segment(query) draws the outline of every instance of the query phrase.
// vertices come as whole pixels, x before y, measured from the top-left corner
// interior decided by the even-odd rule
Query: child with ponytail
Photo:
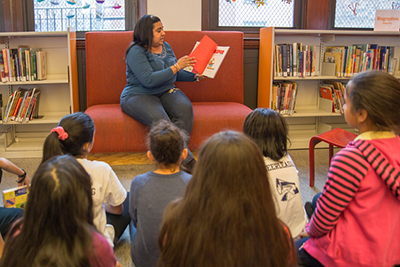
[[[78,112],[64,116],[56,127],[53,129],[44,142],[42,163],[53,156],[67,154],[74,156],[90,175],[92,180],[92,192],[93,202],[94,224],[97,228],[107,239],[112,247],[114,241],[118,240],[125,230],[130,221],[129,212],[129,199],[126,191],[110,166],[106,162],[88,160],[87,156],[93,146],[95,127],[92,118],[83,112]]]

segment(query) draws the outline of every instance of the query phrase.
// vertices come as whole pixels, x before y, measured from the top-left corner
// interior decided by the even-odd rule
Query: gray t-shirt
[[[136,227],[136,233],[132,240],[132,246],[131,253],[132,259],[136,267],[149,267],[156,266],[160,253],[157,242],[164,209],[170,201],[178,198],[183,197],[187,185],[192,176],[184,172],[180,172],[169,175],[163,175],[152,172],[148,172],[133,178],[130,189],[130,216],[134,226]]]

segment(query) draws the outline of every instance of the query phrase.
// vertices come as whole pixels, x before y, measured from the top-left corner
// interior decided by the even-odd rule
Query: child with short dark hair
[[[133,225],[131,231],[132,247],[131,251],[132,259],[136,267],[148,267],[156,266],[160,254],[157,243],[157,239],[162,220],[164,209],[170,201],[183,196],[191,175],[180,170],[180,164],[186,157],[188,152],[185,146],[187,135],[180,129],[172,123],[165,120],[161,120],[152,125],[148,138],[150,150],[146,153],[149,159],[155,162],[157,169],[138,176],[133,179],[130,189],[130,214]]]
[[[92,190],[94,217],[94,223],[97,228],[107,239],[111,246],[119,239],[129,224],[130,221],[128,209],[129,199],[126,191],[110,166],[106,162],[88,160],[87,157],[93,145],[94,140],[95,126],[91,117],[83,112],[77,112],[63,117],[56,128],[54,128],[45,140],[43,148],[43,155],[42,162],[53,156],[67,154],[74,156],[90,175],[92,179]]]
[[[327,180],[322,193],[316,203],[316,208],[306,229],[305,236],[310,236],[296,242],[299,256],[299,264],[303,266],[373,266],[390,267],[400,263],[400,244],[399,240],[400,230],[400,137],[395,134],[400,134],[400,83],[398,79],[384,72],[378,71],[368,71],[355,75],[346,86],[345,96],[344,115],[348,125],[359,130],[359,135],[332,158]]]
[[[243,128],[243,132],[253,139],[261,150],[264,157],[264,161],[269,174],[269,179],[271,186],[271,190],[276,206],[277,215],[289,228],[293,237],[297,237],[301,232],[305,226],[307,221],[302,202],[299,183],[298,171],[287,150],[288,134],[288,128],[285,119],[278,113],[271,109],[257,108],[246,117]]]

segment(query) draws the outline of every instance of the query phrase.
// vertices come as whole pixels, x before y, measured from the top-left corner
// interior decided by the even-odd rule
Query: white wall
[[[158,16],[161,20],[164,26],[165,30],[201,30],[201,0],[147,0],[147,10],[148,14],[152,14]]]

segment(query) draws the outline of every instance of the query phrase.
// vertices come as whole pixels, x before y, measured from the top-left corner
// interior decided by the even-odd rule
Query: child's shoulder
[[[80,162],[81,162],[85,164],[91,165],[104,166],[110,167],[111,166],[107,163],[103,161],[91,160],[83,158],[80,158],[76,159]]]

